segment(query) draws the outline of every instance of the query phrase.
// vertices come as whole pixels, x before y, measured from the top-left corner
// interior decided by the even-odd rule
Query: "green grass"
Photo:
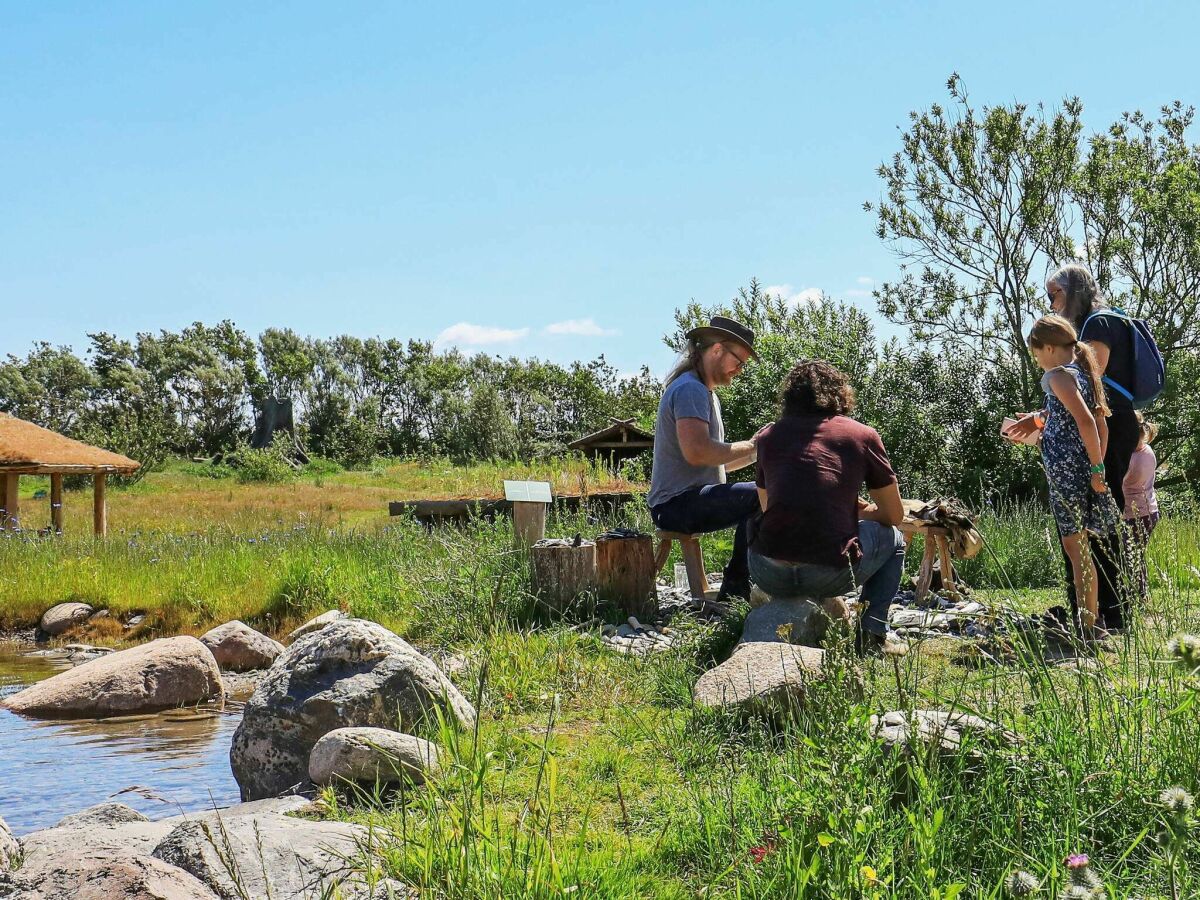
[[[443,775],[427,787],[385,799],[326,794],[327,816],[376,825],[387,872],[434,898],[776,898],[999,898],[1005,876],[1017,866],[1037,875],[1048,898],[1064,888],[1066,854],[1086,851],[1112,898],[1168,897],[1173,873],[1179,898],[1200,895],[1199,857],[1194,839],[1170,866],[1154,839],[1160,822],[1159,791],[1174,784],[1200,791],[1200,709],[1194,700],[1198,684],[1168,659],[1166,640],[1200,621],[1200,519],[1164,520],[1151,549],[1152,603],[1096,669],[1051,667],[1031,655],[1014,665],[963,665],[952,641],[927,642],[902,659],[868,661],[857,692],[846,647],[830,650],[831,677],[782,728],[693,709],[690,691],[697,677],[727,652],[733,633],[690,627],[680,648],[642,661],[605,651],[593,631],[543,614],[528,591],[525,561],[512,547],[511,525],[503,520],[432,532],[376,511],[360,516],[307,514],[309,501],[174,470],[112,495],[113,536],[100,544],[77,532],[60,539],[0,538],[0,626],[29,624],[54,602],[75,596],[117,611],[150,611],[142,637],[204,629],[237,617],[277,633],[331,606],[377,620],[420,647],[462,653],[470,664],[456,679],[481,712],[473,733],[434,732],[446,753]],[[1061,561],[1044,536],[1046,515],[1026,506],[986,514],[980,524],[989,548],[959,570],[987,601],[1036,612],[1061,600]],[[886,752],[867,733],[870,714],[901,708],[948,708],[973,710],[1021,735],[1019,745],[965,747],[956,753]],[[551,517],[551,536],[595,533],[617,522],[649,528],[644,508],[632,505],[620,520],[590,521],[578,514]],[[336,498],[358,489],[327,473],[311,495]],[[728,534],[704,539],[711,570],[728,554]],[[455,474],[452,484],[483,483],[502,471]],[[258,508],[271,495],[282,498],[276,509]],[[235,511],[225,522],[209,514],[218,508]],[[218,506],[200,481],[217,484]]]

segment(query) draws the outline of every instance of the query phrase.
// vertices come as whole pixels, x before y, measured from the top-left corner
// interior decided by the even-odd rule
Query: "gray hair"
[[[1053,285],[1063,288],[1066,296],[1066,302],[1063,315],[1077,330],[1081,329],[1084,321],[1095,309],[1107,307],[1095,278],[1086,266],[1078,262],[1068,262],[1058,267],[1046,280],[1046,286]]]
[[[687,338],[675,362],[665,378],[664,387],[688,371],[694,371],[703,381],[702,366],[702,358],[705,351],[720,340],[713,338],[705,338],[695,339]]]

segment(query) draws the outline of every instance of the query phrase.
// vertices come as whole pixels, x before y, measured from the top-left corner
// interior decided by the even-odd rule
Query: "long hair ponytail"
[[[1087,343],[1076,340],[1074,344],[1074,359],[1091,382],[1095,401],[1094,409],[1106,417],[1112,413],[1108,405],[1106,394],[1098,364],[1093,350]]]
[[[664,380],[664,387],[672,382],[681,375],[689,371],[694,371],[699,378],[704,378],[702,357],[705,351],[717,341],[711,338],[706,340],[702,339],[686,339],[684,344],[675,362]]]

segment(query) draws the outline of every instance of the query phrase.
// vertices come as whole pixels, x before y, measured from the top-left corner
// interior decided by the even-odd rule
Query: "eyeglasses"
[[[722,348],[724,352],[734,357],[738,362],[735,372],[740,372],[744,367],[748,361],[748,356],[744,357],[740,356],[735,352],[729,348],[726,344],[722,343]]]

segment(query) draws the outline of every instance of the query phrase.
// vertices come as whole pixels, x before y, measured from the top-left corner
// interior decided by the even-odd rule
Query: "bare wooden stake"
[[[106,490],[106,473],[95,473],[94,479],[93,513],[95,537],[106,537],[107,525],[106,502],[105,494]]]
[[[6,482],[5,499],[6,520],[5,527],[15,529],[21,527],[20,519],[19,474],[13,473],[6,473],[5,482]]]
[[[63,476],[59,474],[51,474],[50,478],[51,488],[50,493],[51,515],[51,522],[53,533],[59,536],[63,531],[63,510],[62,506],[63,496]]]

